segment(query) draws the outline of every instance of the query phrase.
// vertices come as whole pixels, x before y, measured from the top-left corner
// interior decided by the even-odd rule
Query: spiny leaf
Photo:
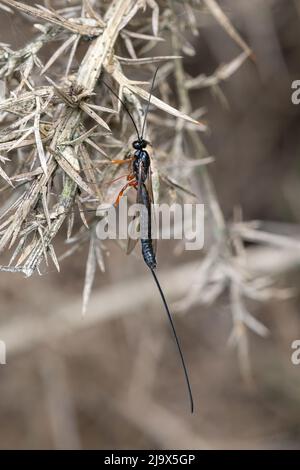
[[[55,153],[54,154],[56,159],[61,167],[76,184],[89,194],[94,197],[97,197],[93,190],[90,187],[82,178],[80,175],[69,162],[65,157],[65,154],[62,154],[59,152]]]
[[[0,164],[0,175],[11,187],[15,187],[14,186],[11,180],[4,170],[2,168]]]
[[[40,133],[40,114],[41,112],[40,101],[38,97],[36,97],[36,112],[34,122],[34,131],[36,143],[37,150],[41,166],[45,174],[46,176],[47,174],[47,167],[46,158],[44,150]]]
[[[106,130],[111,131],[110,128],[106,122],[96,113],[91,109],[87,103],[81,102],[79,106],[80,106],[81,109],[93,119],[101,126],[105,128]]]
[[[77,35],[71,35],[69,39],[62,44],[54,53],[45,65],[40,73],[42,76],[50,66],[52,66],[55,61],[59,58],[61,54],[63,54],[66,49],[74,42],[77,37]]]
[[[246,43],[234,27],[228,17],[224,13],[223,11],[215,0],[204,0],[207,7],[219,23],[225,30],[232,39],[247,53],[251,56],[255,62],[255,57],[252,50]]]
[[[95,276],[96,270],[96,263],[95,242],[94,235],[91,233],[89,251],[86,266],[86,270],[83,294],[82,311],[82,315],[85,315],[92,288]]]
[[[79,25],[61,16],[57,13],[46,9],[41,9],[30,6],[18,1],[10,0],[0,0],[5,4],[14,7],[23,12],[36,18],[40,18],[48,22],[53,23],[73,32],[78,33],[82,35],[95,36],[99,34],[99,30],[83,25]]]

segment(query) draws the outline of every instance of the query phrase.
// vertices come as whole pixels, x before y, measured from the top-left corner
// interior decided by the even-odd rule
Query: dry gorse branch
[[[75,2],[66,9],[48,9],[40,5],[35,7],[11,0],[4,0],[2,4],[32,16],[43,23],[35,26],[42,32],[20,50],[14,52],[9,45],[2,44],[0,54],[0,77],[5,83],[6,97],[0,104],[2,126],[0,136],[1,167],[0,174],[4,184],[1,190],[6,197],[5,210],[2,214],[0,248],[1,252],[16,246],[8,269],[21,271],[30,276],[49,255],[59,269],[53,246],[53,241],[64,221],[68,220],[68,237],[70,239],[74,208],[80,207],[80,212],[94,208],[108,196],[105,181],[116,171],[107,165],[112,158],[110,149],[116,147],[120,159],[127,154],[129,146],[128,132],[125,127],[127,118],[101,83],[101,73],[110,76],[113,84],[135,113],[142,109],[138,99],[148,100],[149,94],[143,87],[144,82],[128,79],[123,69],[124,59],[116,53],[126,47],[134,60],[132,66],[143,64],[153,72],[153,64],[162,61],[166,64],[174,62],[174,56],[146,58],[139,59],[135,51],[149,49],[164,38],[158,36],[160,15],[159,5],[154,1],[116,0],[99,8],[91,1]],[[153,95],[150,102],[156,107],[187,122],[201,132],[206,129],[205,125]],[[79,46],[85,46],[86,52],[76,71],[72,67]],[[40,57],[45,47],[53,44],[55,49],[44,65]],[[146,15],[140,24],[134,19],[146,6],[150,7],[150,16]],[[116,113],[122,120],[121,136],[112,131],[111,125],[116,129]],[[89,225],[82,214],[84,226]],[[135,21],[134,30],[129,27]]]

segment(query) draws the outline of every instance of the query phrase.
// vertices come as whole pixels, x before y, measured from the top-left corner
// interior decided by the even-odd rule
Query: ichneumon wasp
[[[188,390],[191,412],[193,414],[194,406],[193,397],[187,369],[179,340],[170,310],[155,271],[157,265],[155,252],[151,235],[152,232],[151,227],[151,209],[153,201],[151,178],[151,162],[149,154],[146,149],[149,142],[144,139],[145,126],[150,104],[158,68],[157,68],[154,74],[145,112],[141,135],[139,132],[133,117],[123,100],[114,91],[108,84],[103,81],[102,82],[117,98],[121,103],[129,116],[134,126],[137,135],[137,139],[133,141],[132,146],[135,151],[133,157],[127,160],[115,161],[113,163],[131,163],[131,171],[127,176],[127,182],[120,192],[115,203],[117,205],[127,188],[132,187],[136,189],[137,193],[137,203],[143,206],[145,210],[140,212],[140,226],[146,227],[147,234],[146,239],[143,231],[143,238],[141,238],[141,246],[143,258],[151,272],[163,303],[174,337],[179,354]]]

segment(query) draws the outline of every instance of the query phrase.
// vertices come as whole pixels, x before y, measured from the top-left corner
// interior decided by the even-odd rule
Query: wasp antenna
[[[163,292],[155,272],[153,269],[150,269],[152,273],[153,277],[158,289],[166,311],[172,330],[175,340],[180,357],[183,369],[188,390],[188,391],[190,402],[191,413],[193,413],[194,409],[194,405],[193,396],[192,392],[188,373],[184,358],[180,344],[179,339],[177,335],[174,323],[167,303]]]
[[[138,129],[133,117],[126,105],[125,103],[111,87],[103,80],[102,81],[102,82],[112,93],[121,103],[128,114],[134,126],[135,130],[137,134],[138,140],[140,140],[140,137]]]
[[[151,100],[151,97],[153,92],[155,81],[159,68],[160,67],[157,67],[154,74],[152,81],[151,88],[149,93],[149,97],[146,108],[145,113],[145,115],[142,129],[141,138],[142,139],[143,139],[144,131],[145,129],[146,121],[148,113]]]

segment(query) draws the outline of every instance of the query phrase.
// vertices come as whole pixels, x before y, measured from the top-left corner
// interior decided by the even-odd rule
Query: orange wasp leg
[[[123,196],[125,191],[130,187],[137,187],[137,181],[130,181],[125,185],[119,193],[117,198],[114,204],[115,207],[117,207],[120,201],[120,200]]]
[[[132,157],[128,159],[118,160],[111,160],[110,163],[115,164],[124,164],[129,163],[133,161],[134,157]]]
[[[132,176],[129,174],[125,174],[123,175],[122,175],[116,178],[109,181],[106,181],[105,183],[106,185],[110,185],[119,180],[126,177],[128,181],[130,179],[131,179],[130,177]]]
[[[135,178],[134,174],[132,174],[128,173],[130,174],[125,174],[118,177],[110,181],[106,182],[106,184],[110,185],[115,182],[125,177],[126,177],[128,181],[130,181],[134,179]]]

